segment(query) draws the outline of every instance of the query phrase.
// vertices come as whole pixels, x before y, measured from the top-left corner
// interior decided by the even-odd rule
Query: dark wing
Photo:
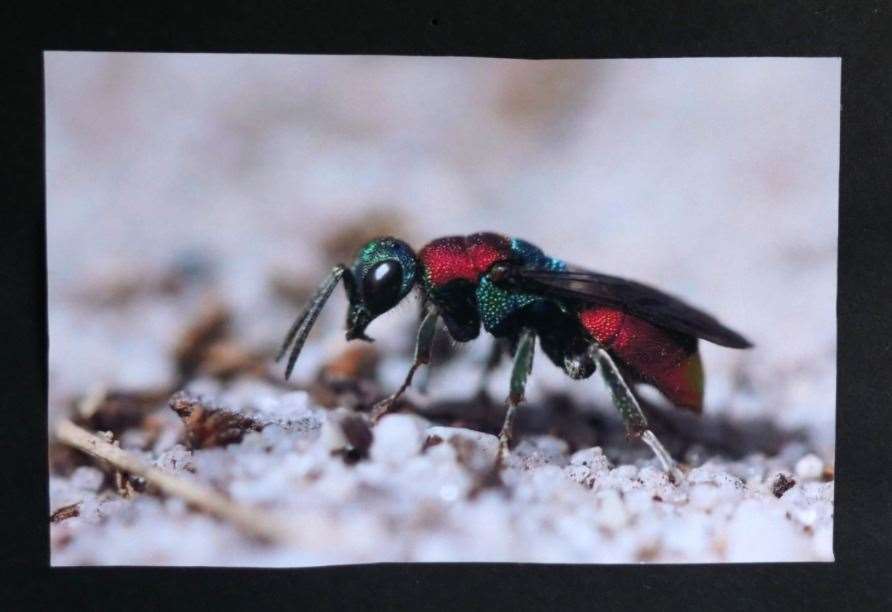
[[[674,297],[639,282],[593,272],[581,268],[569,267],[562,271],[552,271],[517,266],[508,268],[503,281],[507,284],[527,291],[545,294],[589,304],[613,307],[660,326],[709,341],[719,345],[734,348],[748,348],[753,345],[744,337],[723,325],[710,315],[689,305]]]

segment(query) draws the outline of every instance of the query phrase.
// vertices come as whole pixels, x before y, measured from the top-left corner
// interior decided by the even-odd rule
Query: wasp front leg
[[[637,400],[613,359],[607,351],[597,343],[593,343],[591,351],[600,369],[602,376],[610,390],[615,404],[623,419],[628,438],[640,438],[649,446],[660,462],[663,468],[674,482],[679,482],[683,479],[683,475],[669,453],[649,428],[647,420]]]
[[[526,383],[532,368],[536,336],[532,329],[524,328],[519,336],[514,355],[509,395],[506,400],[506,412],[503,425],[499,437],[499,453],[496,466],[501,466],[507,458],[509,453],[509,445],[513,438],[514,422],[519,404],[524,400]]]
[[[377,422],[381,417],[390,412],[396,402],[411,384],[416,371],[421,365],[430,364],[430,358],[439,312],[432,304],[426,304],[423,318],[418,330],[413,362],[402,385],[395,393],[375,404],[371,413],[372,422]]]

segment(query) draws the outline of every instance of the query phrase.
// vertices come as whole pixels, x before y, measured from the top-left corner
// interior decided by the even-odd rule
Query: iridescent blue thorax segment
[[[552,300],[537,294],[509,291],[495,285],[487,274],[480,279],[476,289],[477,304],[482,324],[487,331],[495,336],[501,336],[511,332],[513,317],[531,305]],[[545,270],[559,271],[566,268],[566,263],[561,260],[545,255],[541,249],[523,239],[513,238],[510,241],[510,259],[523,265]]]
[[[540,248],[524,240],[517,238],[511,238],[510,242],[511,256],[526,265],[549,271],[559,271],[566,269],[566,263],[561,260],[547,256]]]

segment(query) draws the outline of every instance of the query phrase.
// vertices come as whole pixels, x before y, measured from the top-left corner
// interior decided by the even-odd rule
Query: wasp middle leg
[[[509,445],[513,437],[514,423],[518,406],[524,399],[526,383],[532,368],[536,337],[535,332],[529,328],[524,328],[519,335],[515,350],[510,385],[510,389],[506,402],[507,408],[502,428],[499,437],[499,451],[496,466],[501,466],[507,458],[509,451]]]
[[[372,423],[376,422],[391,410],[399,398],[411,384],[416,371],[421,365],[430,364],[430,358],[439,312],[433,305],[427,303],[423,318],[418,330],[413,362],[402,385],[394,394],[376,403],[372,410],[371,415]]]

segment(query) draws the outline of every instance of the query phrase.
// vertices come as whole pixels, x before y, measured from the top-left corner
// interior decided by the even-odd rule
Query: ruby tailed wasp
[[[403,241],[390,237],[374,239],[360,248],[352,266],[336,265],[287,334],[277,360],[288,354],[285,377],[289,377],[313,324],[339,281],[343,279],[349,304],[346,320],[346,339],[371,340],[364,332],[373,319],[393,308],[416,287],[421,291],[423,312],[413,362],[400,389],[374,406],[373,421],[387,413],[410,385],[417,367],[429,363],[436,325],[440,319],[455,342],[466,342],[478,337],[481,327],[507,345],[513,364],[496,468],[502,465],[509,453],[517,407],[522,402],[537,340],[547,357],[573,379],[585,379],[599,369],[624,422],[628,436],[648,444],[672,479],[681,477],[674,461],[650,429],[630,384],[643,382],[652,385],[674,405],[698,412],[702,411],[704,380],[698,345],[699,338],[728,348],[749,348],[753,344],[706,313],[656,289],[637,282],[586,270],[548,256],[529,242],[492,233],[437,238],[416,253]],[[493,349],[501,352],[501,341]]]

